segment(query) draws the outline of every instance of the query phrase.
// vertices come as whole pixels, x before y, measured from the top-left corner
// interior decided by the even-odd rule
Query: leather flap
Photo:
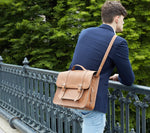
[[[74,88],[79,88],[81,87],[83,89],[88,89],[90,85],[93,75],[95,72],[96,71],[82,70],[69,70],[71,71],[60,72],[57,78],[57,79],[56,83],[57,87]]]
[[[83,88],[80,92],[76,89],[66,89],[64,93],[62,92],[62,88],[59,95],[59,98],[67,100],[71,100],[76,101],[78,100],[82,97],[84,90]],[[63,93],[63,95],[60,94]]]

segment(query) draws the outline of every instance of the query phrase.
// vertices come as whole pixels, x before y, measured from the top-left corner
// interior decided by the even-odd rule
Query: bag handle
[[[117,36],[118,35],[114,35],[112,38],[112,40],[111,40],[107,49],[101,63],[97,72],[95,76],[98,77],[99,76],[102,69],[106,60],[109,53],[115,40]]]
[[[86,69],[82,66],[78,64],[75,64],[72,68],[72,70],[75,70],[76,65],[77,66],[81,68],[85,71]]]

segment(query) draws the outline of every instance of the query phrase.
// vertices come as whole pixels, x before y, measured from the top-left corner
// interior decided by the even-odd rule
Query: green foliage
[[[14,0],[0,0],[0,4],[3,5],[4,4],[8,4],[12,2]]]
[[[71,61],[76,43],[80,32],[85,28],[97,26],[101,25],[101,13],[100,9],[105,0],[66,0],[27,0],[6,0],[0,2],[0,15],[0,55],[2,55],[6,63],[10,63],[22,65],[23,58],[26,56],[30,62],[30,66],[50,69],[60,71],[68,69],[69,65]],[[135,75],[136,79],[135,84],[140,84],[150,86],[150,78],[149,80],[150,72],[150,51],[149,53],[150,46],[149,41],[150,43],[150,21],[149,0],[143,0],[139,1],[127,0],[129,1],[121,0],[122,3],[126,8],[128,12],[128,16],[125,20],[124,28],[124,32],[117,34],[123,37],[128,41],[130,54],[130,59]],[[46,21],[43,21],[42,15],[46,16]]]
[[[56,45],[62,45],[58,47],[60,47],[60,51],[58,52],[62,52],[67,54],[65,55],[63,54],[62,56],[64,60],[61,63],[61,69],[59,70],[68,69],[74,50],[77,40],[78,36],[82,29],[86,28],[90,26],[98,26],[100,22],[100,4],[101,6],[102,2],[93,2],[88,1],[88,2],[84,0],[80,1],[75,1],[69,0],[67,1],[57,0],[57,4],[54,8],[55,16],[55,25],[53,25],[53,30],[54,34],[49,38],[58,44]],[[93,21],[93,16],[95,17]]]
[[[150,73],[150,51],[149,53],[150,47],[150,26],[149,28],[150,23],[150,19],[149,0],[135,1],[129,0],[131,1],[122,1],[123,4],[126,8],[128,12],[128,15],[125,21],[124,28],[124,32],[121,34],[119,35],[126,37],[124,38],[128,41],[130,53],[130,60],[132,64],[133,69],[135,74],[136,79],[135,83],[138,84],[140,84],[150,86],[150,79],[149,81]]]

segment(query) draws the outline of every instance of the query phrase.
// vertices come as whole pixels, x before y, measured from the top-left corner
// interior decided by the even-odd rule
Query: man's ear
[[[114,20],[117,25],[119,18],[119,16],[115,16],[114,19]]]

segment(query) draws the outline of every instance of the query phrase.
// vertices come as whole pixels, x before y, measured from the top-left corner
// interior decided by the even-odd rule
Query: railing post
[[[132,128],[130,133],[135,133],[134,128]]]
[[[1,73],[1,66],[3,62],[3,59],[0,55],[0,71]],[[0,80],[1,82],[1,78],[0,76]],[[0,74],[0,75],[1,75],[2,74]]]
[[[142,133],[146,133],[146,109],[149,107],[147,103],[144,102],[142,106]]]
[[[2,79],[2,73],[1,66],[3,62],[3,59],[0,55],[0,100],[2,96],[1,95],[2,83],[1,85]]]
[[[141,105],[140,101],[135,101],[135,103],[134,103],[136,107],[136,133],[140,133],[140,103]]]
[[[128,97],[126,100],[126,133],[129,133],[129,112],[130,114],[129,109],[129,105],[131,102],[131,101]]]
[[[111,104],[111,95],[109,91],[108,98],[108,104],[107,117],[107,123],[105,129],[106,127],[107,132],[111,132],[111,110],[110,112],[111,106],[110,108]]]
[[[119,132],[124,133],[124,108],[125,98],[123,97],[121,98],[119,99],[121,100],[119,100],[121,104],[120,109],[121,107],[121,129],[120,127],[121,131]]]
[[[0,67],[3,62],[3,59],[1,55],[0,58]]]
[[[112,112],[112,119],[111,117],[112,121],[112,132],[115,132],[115,126],[116,128],[115,123],[115,100],[118,98],[115,96],[115,92],[113,92],[111,100]]]
[[[27,117],[27,110],[28,112],[27,105],[27,99],[28,101],[27,96],[27,72],[26,68],[28,67],[29,62],[27,58],[25,56],[23,63],[23,67],[24,77],[23,75],[24,83],[24,114],[26,119]]]

